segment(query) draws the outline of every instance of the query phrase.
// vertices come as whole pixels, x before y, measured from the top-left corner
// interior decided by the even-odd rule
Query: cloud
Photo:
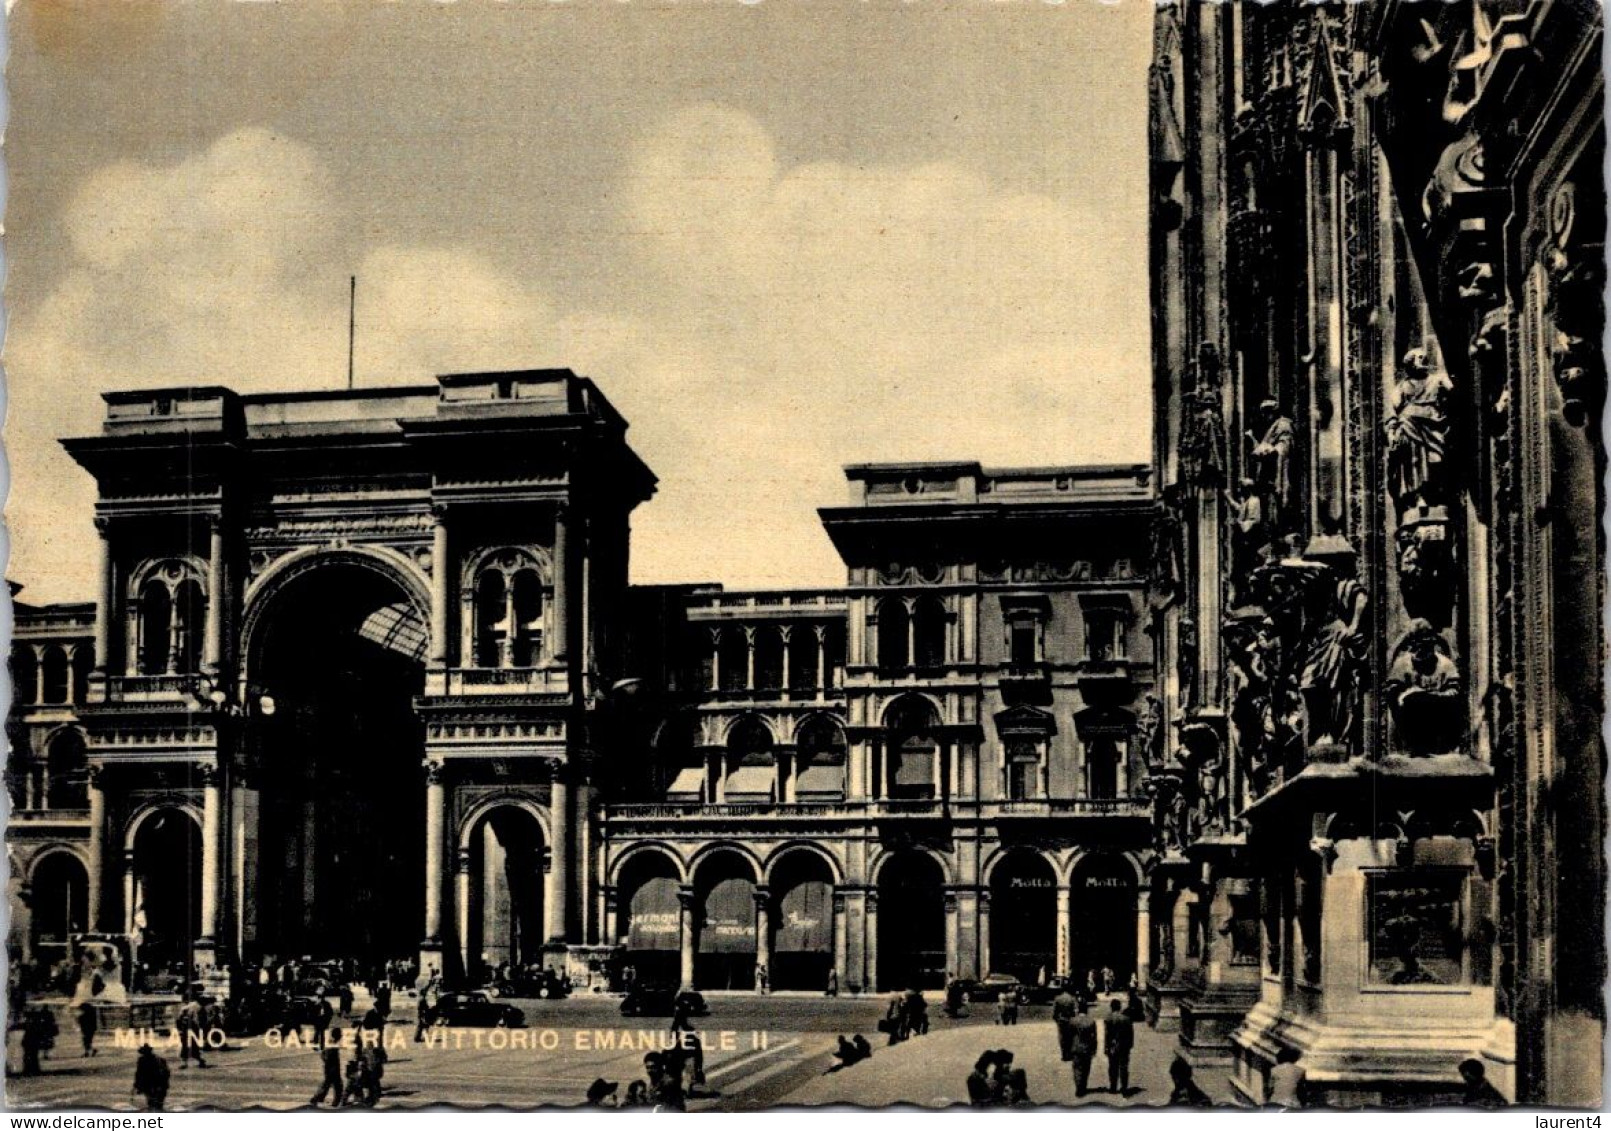
[[[61,235],[72,248],[72,266],[39,305],[18,311],[7,349],[11,418],[13,569],[35,599],[78,599],[90,593],[89,485],[54,440],[99,428],[100,389],[219,382],[244,390],[338,388],[345,376],[347,274],[359,274],[357,367],[361,385],[419,382],[440,371],[565,364],[594,377],[633,423],[632,440],[662,480],[661,496],[634,519],[634,576],[640,580],[714,579],[736,584],[832,583],[843,574],[814,514],[844,497],[840,465],[862,460],[970,457],[993,463],[1145,459],[1147,444],[1146,340],[1116,340],[1114,327],[1144,326],[1145,258],[1133,238],[1062,198],[1002,189],[980,172],[948,164],[876,165],[784,161],[763,124],[737,108],[702,103],[671,112],[621,157],[620,185],[602,187],[598,237],[603,261],[621,266],[607,306],[569,301],[561,265],[512,269],[498,247],[420,237],[372,245],[348,218],[356,210],[310,147],[261,129],[239,130],[175,164],[112,164],[85,178],[66,205]]]

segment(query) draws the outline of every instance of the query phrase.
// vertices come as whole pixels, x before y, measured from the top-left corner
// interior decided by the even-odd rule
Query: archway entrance
[[[1071,903],[1073,926],[1071,961],[1073,975],[1083,984],[1093,970],[1101,978],[1103,971],[1111,971],[1116,986],[1125,986],[1136,969],[1136,881],[1134,869],[1121,857],[1104,854],[1085,858],[1075,868],[1072,884]]]
[[[680,883],[677,868],[669,858],[657,852],[634,854],[622,867],[617,886],[618,910],[618,934],[626,950],[623,964],[633,966],[635,982],[643,984],[676,986],[680,980]]]
[[[771,984],[778,989],[825,990],[834,959],[833,876],[827,863],[813,852],[794,849],[779,859],[772,870],[769,923],[771,930]]]
[[[947,971],[945,936],[944,876],[937,861],[921,852],[906,852],[891,859],[878,873],[878,990],[943,987]]]
[[[319,565],[287,583],[258,618],[248,669],[254,684],[274,696],[275,714],[256,723],[254,752],[261,768],[257,954],[276,957],[353,958],[367,964],[414,955],[423,930],[423,735],[412,702],[422,688],[426,632],[416,609],[398,583],[375,570],[346,561]]]
[[[1043,984],[1056,971],[1056,876],[1049,862],[1037,852],[1017,849],[996,865],[991,877],[990,944],[991,973],[1010,973],[1027,985]]]
[[[466,968],[478,983],[487,972],[507,964],[513,967],[540,964],[544,932],[544,902],[543,839],[541,827],[534,815],[516,806],[499,806],[477,821],[469,840],[470,861],[466,950]]]
[[[754,872],[746,859],[731,851],[716,853],[701,864],[695,875],[696,923],[695,987],[717,989],[754,989],[757,944]]]
[[[84,930],[86,926],[88,882],[86,868],[77,857],[65,851],[53,851],[43,857],[33,869],[29,902],[30,951],[34,962],[43,970],[69,956],[71,936]]]
[[[202,847],[200,826],[189,813],[171,808],[152,813],[140,825],[133,844],[135,884],[134,919],[138,962],[154,971],[188,971],[192,947],[201,932],[200,916]]]

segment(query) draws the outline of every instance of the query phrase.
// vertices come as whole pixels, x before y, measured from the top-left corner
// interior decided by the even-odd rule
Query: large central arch
[[[420,819],[423,734],[412,704],[421,691],[427,639],[421,589],[411,572],[364,550],[293,555],[252,588],[243,632],[248,678],[254,689],[273,696],[274,715],[254,720],[250,743],[260,785],[255,951],[264,957],[354,957],[369,962],[412,955],[422,935],[424,837]]]

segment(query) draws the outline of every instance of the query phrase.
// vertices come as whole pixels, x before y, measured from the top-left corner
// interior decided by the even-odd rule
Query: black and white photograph
[[[1604,10],[1595,0],[509,0],[11,0],[5,58],[6,1108],[13,1112],[168,1113],[333,1110],[763,1112],[784,1109],[1203,1111],[1601,1109],[1606,1017]]]

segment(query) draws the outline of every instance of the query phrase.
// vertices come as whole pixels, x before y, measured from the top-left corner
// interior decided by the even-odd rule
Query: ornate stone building
[[[1467,1],[1442,5],[1165,5],[1157,11],[1151,109],[1156,457],[1161,477],[1150,598],[1163,646],[1163,724],[1152,775],[1161,860],[1152,875],[1157,902],[1173,904],[1169,979],[1154,978],[1153,1007],[1196,1060],[1233,1059],[1237,1087],[1260,1100],[1276,1053],[1299,1048],[1310,1083],[1339,1104],[1456,1094],[1458,1063],[1476,1056],[1506,1093],[1531,1102],[1599,1104],[1603,1033],[1602,458],[1604,210],[1600,8],[1591,4]]]
[[[26,964],[59,961],[75,936],[114,939],[143,965],[215,968],[289,957],[411,959],[461,980],[500,962],[568,964],[579,977],[614,955],[648,979],[749,988],[765,965],[774,985],[866,991],[1004,971],[1030,980],[1074,969],[1147,977],[1151,840],[1142,711],[1154,684],[1144,598],[1151,473],[1145,466],[991,470],[964,463],[849,468],[850,504],[821,512],[850,576],[843,591],[730,593],[717,586],[629,587],[629,515],[656,483],[625,442],[626,426],[591,382],[564,371],[442,376],[434,387],[246,397],[221,388],[109,393],[102,433],[65,444],[97,481],[102,584],[96,605],[19,609],[13,676],[29,690],[11,719],[13,955]]]

